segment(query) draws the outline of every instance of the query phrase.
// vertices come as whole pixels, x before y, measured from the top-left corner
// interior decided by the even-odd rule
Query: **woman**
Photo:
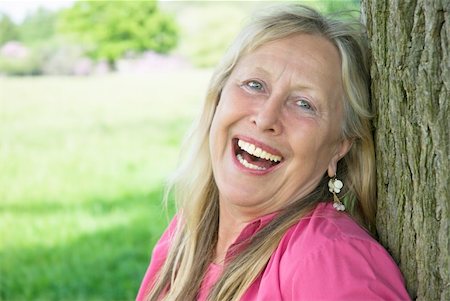
[[[242,31],[213,75],[202,114],[183,149],[187,155],[179,169],[173,188],[179,207],[178,213],[154,249],[151,262],[136,300],[409,300],[400,272],[388,254],[368,233],[374,231],[375,191],[373,140],[371,135],[367,64],[360,31],[352,23],[325,18],[311,9],[296,5],[284,7],[259,16]]]

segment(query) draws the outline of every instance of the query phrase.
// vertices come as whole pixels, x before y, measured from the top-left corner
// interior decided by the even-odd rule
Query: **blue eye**
[[[253,90],[255,90],[259,91],[263,90],[263,86],[260,82],[252,80],[253,81],[248,81],[246,84],[246,86]]]
[[[296,102],[296,103],[299,107],[307,110],[311,110],[312,111],[313,109],[309,102],[308,101],[304,99],[301,99]]]

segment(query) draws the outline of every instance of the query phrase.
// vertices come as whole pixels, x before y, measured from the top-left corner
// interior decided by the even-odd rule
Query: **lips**
[[[239,163],[241,165],[247,169],[254,171],[268,171],[278,165],[283,159],[283,157],[275,151],[266,146],[265,146],[260,143],[254,143],[238,138],[233,138],[233,150],[237,160]]]

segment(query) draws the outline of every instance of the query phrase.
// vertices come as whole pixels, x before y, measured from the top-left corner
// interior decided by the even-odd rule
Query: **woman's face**
[[[330,176],[335,175],[337,162],[348,150],[351,144],[340,136],[343,120],[343,94],[339,54],[334,45],[323,37],[306,34],[302,34],[265,44],[240,59],[223,88],[210,131],[210,148],[214,177],[219,189],[220,205],[232,209],[253,217],[276,211],[288,203],[305,196],[313,190],[327,171]]]

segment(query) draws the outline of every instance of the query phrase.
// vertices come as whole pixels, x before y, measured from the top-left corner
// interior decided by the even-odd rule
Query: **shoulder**
[[[171,221],[153,249],[152,254],[153,257],[164,257],[164,260],[167,255],[170,246],[176,231],[178,223],[178,216],[175,216]]]
[[[386,250],[362,228],[346,214],[335,210],[326,204],[320,204],[310,215],[301,220],[287,231],[280,245],[282,256],[280,253],[280,273],[293,286],[291,291],[298,299],[329,299],[332,295],[334,300],[356,300],[363,297],[383,300],[408,300],[409,298],[404,287],[403,278],[396,264]]]
[[[285,256],[291,256],[300,260],[306,260],[308,256],[314,256],[315,253],[321,252],[324,248],[328,250],[331,247],[341,249],[346,252],[355,252],[354,245],[359,245],[379,250],[382,253],[387,253],[384,249],[366,230],[361,227],[349,216],[345,213],[337,211],[331,206],[322,202],[307,216],[303,218],[288,230],[281,241],[280,247],[285,249]],[[298,253],[303,255],[297,258]]]
[[[178,221],[177,215],[172,220],[163,234],[153,249],[151,261],[146,271],[136,298],[137,301],[145,300],[145,296],[148,288],[151,287],[155,279],[156,275],[163,265],[168,254],[169,248],[173,239],[177,227]]]
[[[313,252],[331,243],[345,246],[349,242],[356,241],[369,246],[377,247],[384,251],[382,246],[364,229],[355,222],[349,215],[344,212],[340,212],[334,209],[330,204],[320,203],[310,214],[299,221],[299,222],[289,229],[285,236],[291,243],[301,248],[307,246],[307,248],[303,250],[303,254]]]

